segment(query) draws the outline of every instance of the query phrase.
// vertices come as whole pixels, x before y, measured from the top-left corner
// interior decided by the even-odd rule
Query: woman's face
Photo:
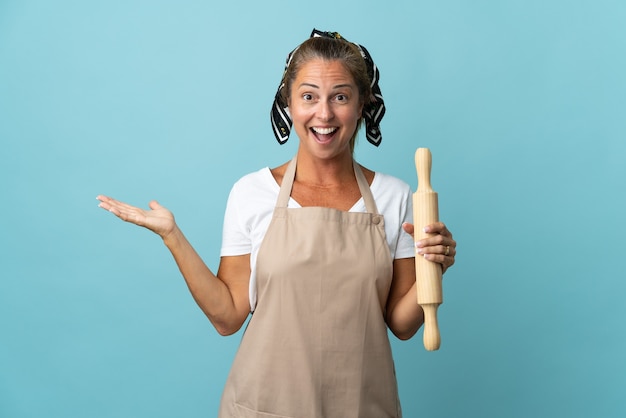
[[[289,108],[294,128],[300,140],[300,148],[315,157],[327,159],[339,156],[346,152],[351,155],[350,141],[354,134],[363,108],[359,95],[358,89],[351,75],[340,61],[328,61],[320,59],[315,59],[304,64],[299,71],[291,87],[291,94],[289,100]]]

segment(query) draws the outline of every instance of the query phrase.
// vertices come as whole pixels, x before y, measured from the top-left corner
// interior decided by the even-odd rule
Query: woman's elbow
[[[209,318],[210,321],[220,336],[228,336],[232,335],[236,333],[240,330],[244,323],[246,318],[241,321],[240,320],[234,321],[219,321]]]
[[[417,329],[401,330],[397,330],[391,329],[392,332],[399,340],[406,341],[412,338],[417,332],[418,328]]]
[[[401,322],[393,321],[387,318],[387,323],[388,327],[394,336],[403,341],[411,339],[417,332],[423,324],[422,320],[415,322],[414,321],[408,322],[403,321]]]

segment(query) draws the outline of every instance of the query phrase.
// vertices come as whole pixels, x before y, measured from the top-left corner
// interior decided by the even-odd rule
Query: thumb
[[[402,224],[402,227],[407,234],[413,235],[414,233],[414,225],[407,222],[406,222]]]
[[[149,205],[150,209],[155,210],[160,209],[163,207],[155,200],[153,200],[149,202]]]

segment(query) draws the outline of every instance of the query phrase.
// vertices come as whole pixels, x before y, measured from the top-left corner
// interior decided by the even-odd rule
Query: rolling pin
[[[437,309],[443,301],[442,290],[442,269],[440,264],[425,259],[422,255],[416,254],[415,260],[416,272],[417,302],[422,308],[424,312],[424,346],[426,350],[431,351],[439,349],[441,340],[437,320]],[[438,221],[438,198],[437,193],[433,191],[430,181],[432,158],[429,148],[418,148],[415,154],[415,161],[418,180],[418,187],[413,196],[414,238],[415,242],[433,235],[424,232],[424,227]]]

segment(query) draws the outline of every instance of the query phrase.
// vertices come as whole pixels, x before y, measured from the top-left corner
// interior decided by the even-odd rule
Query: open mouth
[[[336,132],[338,131],[338,127],[330,127],[326,128],[318,127],[311,127],[311,131],[317,139],[318,141],[323,143],[330,141],[334,137]]]

